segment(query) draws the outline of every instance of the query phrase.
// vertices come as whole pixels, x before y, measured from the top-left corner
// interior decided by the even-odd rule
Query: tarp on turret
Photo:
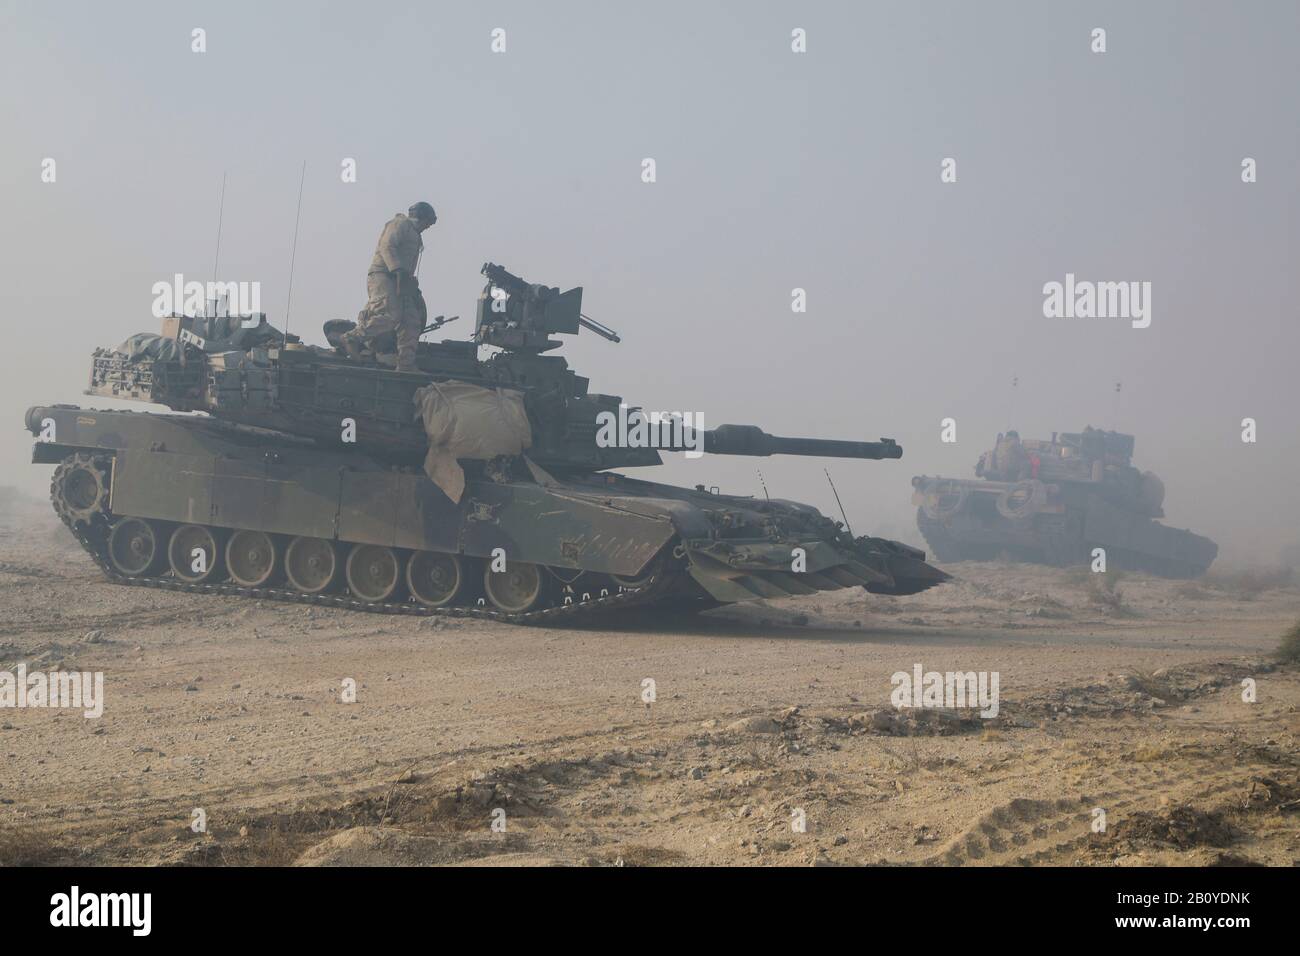
[[[147,359],[168,361],[178,359],[185,348],[210,354],[231,351],[246,351],[252,348],[283,345],[284,333],[264,320],[247,326],[241,316],[222,316],[204,317],[183,320],[189,323],[190,341],[183,343],[177,339],[153,333],[143,332],[133,335],[116,347],[115,351],[126,355],[131,362]]]
[[[531,446],[531,428],[525,409],[522,392],[513,390],[485,387],[463,382],[435,382],[415,392],[416,417],[423,422],[429,444],[424,465],[425,474],[454,502],[460,502],[466,480],[458,460],[488,460],[501,455],[518,455]]]

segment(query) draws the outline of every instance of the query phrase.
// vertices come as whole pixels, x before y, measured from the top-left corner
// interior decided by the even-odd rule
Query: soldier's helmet
[[[411,218],[417,218],[432,224],[437,222],[436,212],[430,203],[421,201],[416,203],[409,207],[408,214]]]

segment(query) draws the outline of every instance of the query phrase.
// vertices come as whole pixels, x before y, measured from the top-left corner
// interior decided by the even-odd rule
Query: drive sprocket
[[[111,464],[107,457],[78,453],[67,458],[56,467],[51,480],[51,499],[57,514],[69,525],[90,525],[108,513]]]

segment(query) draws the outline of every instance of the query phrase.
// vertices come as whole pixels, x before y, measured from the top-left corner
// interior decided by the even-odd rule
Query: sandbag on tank
[[[458,459],[488,460],[500,455],[519,455],[532,444],[531,427],[527,417],[521,392],[497,388],[488,388],[464,382],[434,382],[414,393],[418,419],[423,422],[429,444],[424,464],[425,473],[454,502],[460,502],[466,480]]]

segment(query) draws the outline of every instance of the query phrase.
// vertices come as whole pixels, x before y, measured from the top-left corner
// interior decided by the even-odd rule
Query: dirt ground
[[[1000,864],[1300,864],[1300,783],[1297,741],[1300,670],[1272,662],[1280,636],[1300,615],[1300,587],[1168,582],[1130,574],[1106,591],[1088,574],[1012,564],[952,564],[955,582],[914,598],[892,599],[849,590],[671,620],[639,615],[620,628],[536,629],[477,622],[401,618],[119,587],[105,581],[43,504],[11,495],[0,515],[0,669],[103,671],[106,703],[100,719],[52,709],[0,709],[0,863],[617,865]],[[999,715],[893,708],[891,674],[924,670],[999,673]],[[344,680],[356,681],[356,702],[342,702]],[[644,679],[654,680],[655,703],[642,702]],[[1257,701],[1242,701],[1246,678],[1255,681]],[[206,832],[193,832],[196,808],[206,816]]]

